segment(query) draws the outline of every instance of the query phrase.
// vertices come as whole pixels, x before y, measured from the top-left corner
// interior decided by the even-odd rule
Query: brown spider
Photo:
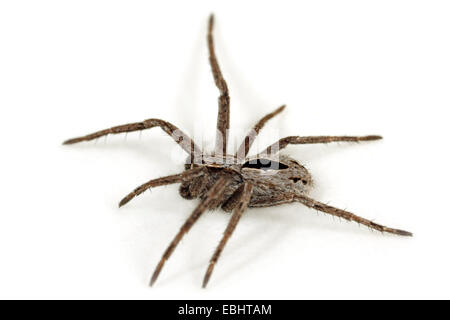
[[[325,143],[341,141],[353,142],[377,140],[383,138],[377,135],[361,136],[314,136],[306,137],[292,136],[283,138],[270,146],[262,153],[252,157],[247,157],[248,152],[257,135],[267,122],[281,112],[285,106],[280,107],[260,120],[246,136],[235,155],[227,155],[227,142],[229,125],[230,101],[227,84],[223,77],[216,58],[212,33],[214,18],[212,14],[209,19],[207,36],[210,62],[215,83],[219,90],[217,130],[215,153],[205,155],[193,140],[171,123],[158,119],[150,119],[139,122],[117,126],[80,137],[65,141],[64,144],[71,144],[95,139],[105,135],[136,131],[159,127],[174,139],[189,155],[184,172],[148,181],[136,189],[120,201],[119,206],[122,206],[149,188],[176,183],[181,183],[179,191],[182,197],[189,199],[200,198],[201,201],[183,225],[164,253],[151,278],[150,285],[154,284],[164,265],[171,255],[182,238],[206,210],[220,208],[233,213],[222,238],[211,259],[203,281],[203,288],[206,286],[222,251],[247,207],[267,207],[294,202],[299,202],[308,207],[339,217],[365,225],[372,229],[404,236],[413,236],[410,232],[386,227],[348,212],[317,201],[307,196],[312,184],[311,176],[305,168],[292,158],[285,156],[277,156],[278,152],[290,144],[304,144]]]

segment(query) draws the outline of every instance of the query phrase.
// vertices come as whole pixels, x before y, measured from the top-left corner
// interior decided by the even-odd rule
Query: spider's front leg
[[[233,233],[243,213],[247,209],[252,193],[253,187],[250,183],[246,182],[236,191],[241,196],[234,210],[234,212],[225,231],[223,236],[210,261],[206,274],[205,274],[202,287],[205,288],[210,278],[216,264],[228,240]]]
[[[141,185],[135,189],[120,201],[119,207],[123,206],[135,197],[139,195],[145,191],[151,188],[165,185],[182,182],[197,176],[203,175],[204,167],[195,167],[197,168],[190,169],[179,174],[172,175],[163,177],[156,179],[151,180]]]
[[[164,253],[153,274],[150,283],[151,287],[155,283],[165,263],[170,257],[173,252],[185,234],[190,230],[193,225],[208,208],[211,203],[222,196],[224,191],[227,186],[229,182],[229,178],[222,176],[207,193],[205,199],[197,206],[181,228]]]
[[[159,127],[170,136],[190,155],[193,161],[195,155],[201,155],[201,149],[195,144],[193,140],[182,131],[174,125],[166,121],[158,119],[148,119],[141,122],[132,123],[116,126],[102,130],[83,136],[67,140],[62,144],[72,144],[84,141],[89,141],[110,134],[117,134],[129,132],[140,131],[155,127]]]

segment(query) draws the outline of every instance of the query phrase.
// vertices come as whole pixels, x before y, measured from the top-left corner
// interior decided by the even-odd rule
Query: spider
[[[247,208],[260,207],[269,207],[288,203],[297,202],[322,212],[364,225],[371,229],[403,236],[413,236],[410,232],[384,226],[344,210],[336,208],[313,199],[307,196],[311,188],[312,182],[311,176],[306,168],[290,157],[278,154],[280,150],[291,144],[311,144],[337,142],[341,141],[350,142],[369,141],[381,139],[379,135],[357,136],[293,136],[285,137],[266,148],[263,152],[253,156],[247,156],[250,148],[259,132],[268,121],[284,110],[284,105],[263,117],[250,131],[234,155],[227,154],[227,148],[230,108],[230,100],[228,87],[218,64],[215,52],[213,34],[214,16],[210,15],[208,23],[207,41],[211,68],[215,83],[219,91],[216,143],[214,152],[204,153],[192,139],[174,125],[166,121],[152,118],[139,122],[116,126],[80,137],[67,140],[63,144],[71,144],[95,139],[106,135],[137,131],[159,127],[175,140],[188,154],[184,172],[148,181],[137,188],[120,201],[119,208],[150,188],[176,183],[180,183],[179,194],[186,199],[200,198],[200,202],[182,226],[164,253],[156,267],[150,281],[151,286],[155,283],[163,267],[183,237],[206,210],[220,208],[232,214],[222,238],[211,258],[203,280],[203,289],[207,285],[216,264],[227,242],[233,233],[242,215]]]

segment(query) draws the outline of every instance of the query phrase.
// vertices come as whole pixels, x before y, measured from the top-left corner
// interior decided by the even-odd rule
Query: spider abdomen
[[[229,182],[222,195],[210,203],[209,209],[214,209],[221,207],[227,212],[233,210],[238,200],[240,193],[240,188],[244,182],[250,182],[253,186],[253,191],[248,207],[275,206],[292,200],[292,194],[304,194],[308,193],[311,187],[311,177],[308,171],[296,161],[286,156],[280,156],[276,159],[256,157],[250,158],[240,161],[231,155],[224,158],[211,156],[204,156],[201,164],[195,165],[203,168],[203,174],[181,183],[179,191],[181,196],[186,199],[205,198],[207,193],[222,176],[228,176]]]

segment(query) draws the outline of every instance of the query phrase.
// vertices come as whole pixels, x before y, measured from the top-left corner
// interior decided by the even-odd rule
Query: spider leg
[[[195,179],[190,180],[187,182],[185,182],[189,184],[189,190],[188,188],[189,195],[190,197],[195,198],[199,197],[204,191],[207,187],[209,180],[209,174],[205,174]]]
[[[221,176],[214,185],[208,192],[205,199],[197,206],[181,228],[164,253],[153,274],[150,283],[151,287],[155,283],[165,263],[169,258],[184,235],[190,230],[193,225],[198,219],[207,209],[210,203],[221,196],[227,185],[229,180],[225,176]]]
[[[390,228],[373,222],[367,219],[360,217],[349,212],[344,210],[333,207],[310,198],[303,195],[298,194],[294,196],[294,200],[299,202],[303,204],[308,207],[318,210],[331,215],[343,218],[350,221],[354,221],[381,232],[386,232],[398,235],[405,236],[410,236],[414,235],[410,232],[402,230]]]
[[[148,119],[141,122],[132,123],[116,126],[102,130],[83,136],[67,140],[62,144],[72,144],[84,141],[88,141],[110,134],[116,134],[128,132],[139,131],[155,127],[159,127],[170,136],[191,156],[191,160],[196,154],[201,155],[201,149],[195,144],[193,140],[182,131],[174,125],[168,122],[158,119]]]
[[[256,199],[252,200],[250,207],[259,207],[257,208],[266,207],[270,207],[284,204],[291,203],[294,201],[293,195],[287,194],[289,195],[280,194],[282,195],[270,196],[263,197],[259,197]]]
[[[214,16],[211,14],[209,18],[207,39],[208,43],[209,59],[215,83],[220,92],[220,95],[218,99],[218,111],[215,153],[219,155],[226,155],[229,125],[230,119],[230,98],[227,84],[223,76],[218,63],[217,60],[214,47],[213,31],[214,21]]]
[[[316,144],[320,143],[341,142],[350,142],[369,141],[382,139],[382,137],[378,135],[370,135],[368,136],[307,136],[303,137],[297,136],[291,136],[283,138],[278,141],[270,146],[265,150],[263,154],[275,154],[285,147],[290,144]]]
[[[120,201],[119,206],[120,208],[127,203],[135,197],[139,195],[145,191],[150,188],[181,182],[199,175],[203,175],[203,167],[195,167],[197,168],[190,169],[182,173],[163,177],[156,179],[151,180],[141,185],[135,189]]]
[[[238,157],[242,159],[246,157],[248,153],[250,148],[259,132],[264,126],[268,121],[283,111],[286,105],[282,105],[282,106],[278,108],[274,111],[264,116],[253,128],[245,137],[236,154],[236,157]]]
[[[242,184],[240,184],[237,188],[227,200],[222,204],[221,208],[226,212],[228,212],[228,213],[233,211],[239,203],[241,199],[242,191],[242,187],[241,189]]]
[[[212,257],[211,257],[209,265],[203,280],[203,284],[202,287],[205,288],[210,278],[216,264],[228,240],[231,236],[235,229],[243,213],[248,206],[252,193],[253,186],[249,183],[245,182],[240,188],[241,193],[239,202],[229,222],[221,240]]]

